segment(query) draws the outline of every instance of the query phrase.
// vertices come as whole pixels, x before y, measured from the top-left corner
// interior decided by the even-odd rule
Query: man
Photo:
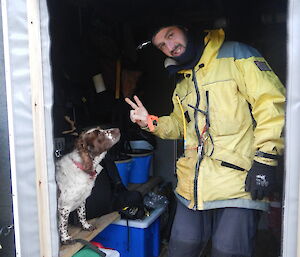
[[[278,156],[282,154],[283,148],[282,132],[284,124],[285,89],[264,58],[253,48],[239,42],[224,42],[224,30],[212,30],[200,41],[190,35],[186,29],[179,26],[160,27],[153,35],[151,42],[169,58],[164,63],[169,72],[182,74],[183,79],[179,81],[173,95],[174,109],[170,115],[158,118],[149,114],[137,96],[133,96],[135,103],[126,97],[125,101],[133,108],[130,113],[130,119],[141,127],[150,131],[161,138],[172,139],[184,138],[184,155],[177,162],[177,175],[178,181],[175,194],[179,198],[169,244],[169,257],[185,256],[198,257],[210,238],[212,243],[211,257],[250,257],[253,253],[259,211],[268,209],[267,197],[275,187],[275,172]]]

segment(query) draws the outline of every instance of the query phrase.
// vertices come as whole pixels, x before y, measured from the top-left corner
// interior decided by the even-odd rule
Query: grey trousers
[[[199,257],[201,252],[203,251],[208,241],[211,239],[212,248],[211,251],[211,257],[251,257],[254,249],[255,237],[259,216],[259,211],[250,209],[238,208],[224,208],[200,211],[190,210],[178,201],[176,212],[172,228],[168,251],[168,257]]]

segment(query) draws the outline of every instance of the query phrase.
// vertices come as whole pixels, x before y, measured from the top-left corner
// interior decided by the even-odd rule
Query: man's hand
[[[252,167],[248,172],[245,183],[245,191],[251,193],[251,196],[253,200],[261,200],[266,196],[270,195],[274,190],[276,186],[275,169],[277,167],[267,165],[254,161]]]
[[[147,122],[148,112],[141,102],[137,96],[134,96],[135,103],[128,98],[125,98],[125,101],[134,109],[130,111],[130,118],[133,123],[137,123],[140,127],[145,127],[147,126]]]

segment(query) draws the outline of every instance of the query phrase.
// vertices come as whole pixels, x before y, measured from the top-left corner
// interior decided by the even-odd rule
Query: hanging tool
[[[119,99],[120,97],[121,81],[121,61],[119,58],[116,63],[116,77],[115,94],[115,99]]]

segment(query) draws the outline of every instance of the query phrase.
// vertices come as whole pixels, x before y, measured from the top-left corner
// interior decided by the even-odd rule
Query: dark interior
[[[86,126],[95,123],[113,123],[121,119],[115,116],[120,114],[120,109],[124,111],[122,92],[119,101],[115,100],[116,70],[116,61],[121,60],[121,70],[143,71],[143,75],[138,80],[136,88],[130,92],[135,93],[142,98],[150,113],[158,115],[166,114],[172,109],[170,97],[174,86],[174,79],[167,74],[163,67],[163,55],[151,46],[136,52],[136,47],[145,40],[149,39],[148,35],[153,26],[162,21],[183,24],[190,28],[196,28],[200,31],[213,28],[224,27],[227,40],[236,40],[247,43],[257,48],[268,61],[281,80],[285,82],[286,70],[286,1],[282,0],[268,1],[222,1],[218,0],[204,1],[187,0],[183,3],[174,1],[145,1],[73,0],[52,0],[48,2],[50,17],[51,55],[55,101],[54,115],[55,125],[55,136],[68,126],[63,119],[62,115],[66,113],[75,117],[77,126]],[[103,94],[96,94],[93,84],[92,77],[99,73],[103,74],[104,83],[107,89]]]
[[[149,33],[153,27],[163,21],[167,21],[173,24],[182,24],[190,29],[202,31],[206,29],[224,27],[227,40],[234,40],[247,43],[259,50],[284,84],[286,80],[286,51],[287,1],[283,0],[264,1],[252,0],[241,1],[235,0],[222,1],[218,0],[203,1],[199,0],[171,1],[140,1],[132,0],[128,1],[112,0],[48,0],[50,19],[51,55],[54,94],[54,106],[53,110],[54,130],[54,137],[72,137],[72,133],[61,133],[71,130],[70,123],[64,119],[66,115],[74,122],[77,131],[89,126],[97,124],[110,124],[120,127],[122,134],[122,143],[128,139],[141,137],[140,132],[129,120],[129,107],[124,101],[124,96],[138,95],[150,113],[159,116],[167,114],[172,110],[171,98],[175,83],[175,78],[168,75],[163,66],[164,56],[152,46],[137,51],[135,47],[149,38]],[[257,256],[277,256],[280,249],[280,218],[267,216],[266,221],[262,221],[262,229],[259,235]],[[93,82],[93,75],[102,74],[106,88],[104,92],[96,93]],[[118,66],[121,74],[125,71],[131,74],[132,83],[125,84],[120,74],[120,90],[118,90]],[[275,222],[273,230],[265,225]],[[148,138],[154,140],[150,135],[141,135]],[[281,199],[281,188],[277,198]],[[280,167],[280,177],[284,171]]]

